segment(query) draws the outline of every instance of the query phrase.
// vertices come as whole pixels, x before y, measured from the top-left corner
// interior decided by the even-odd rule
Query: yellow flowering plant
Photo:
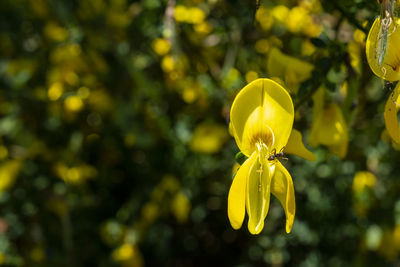
[[[277,154],[285,149],[292,153],[311,160],[315,159],[314,155],[306,149],[301,141],[301,133],[292,129],[294,117],[294,109],[292,100],[288,92],[280,85],[269,79],[257,79],[243,88],[235,98],[230,111],[230,132],[233,136],[241,152],[248,157],[238,170],[231,185],[228,197],[228,216],[233,229],[239,229],[242,225],[247,210],[248,218],[248,229],[251,234],[258,234],[262,231],[269,207],[271,193],[279,200],[285,211],[286,217],[286,233],[291,232],[295,214],[295,200],[293,182],[291,176],[284,166],[278,160]]]

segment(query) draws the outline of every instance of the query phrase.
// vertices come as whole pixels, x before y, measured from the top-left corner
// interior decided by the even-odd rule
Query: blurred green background
[[[393,84],[385,84],[371,73],[365,57],[365,38],[374,19],[380,12],[377,1],[260,0],[258,11],[256,1],[200,0],[1,0],[0,5],[0,264],[7,266],[205,266],[400,266],[400,206],[399,153],[384,132],[383,109]],[[338,157],[328,146],[311,147],[317,158],[313,163],[291,155],[286,165],[294,181],[297,211],[292,234],[285,234],[285,214],[278,201],[273,197],[263,232],[257,236],[250,235],[245,225],[237,232],[230,227],[226,210],[228,193],[235,167],[235,154],[239,151],[228,131],[230,105],[239,89],[259,76],[273,78],[291,92],[296,109],[295,128],[301,131],[308,147],[308,135],[315,116],[313,95],[319,88],[324,91],[326,101],[340,104],[348,128],[348,154]],[[358,171],[369,171],[372,175],[354,179]]]

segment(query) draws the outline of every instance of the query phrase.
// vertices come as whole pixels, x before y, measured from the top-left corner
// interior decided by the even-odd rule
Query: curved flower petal
[[[298,131],[294,129],[293,128],[287,144],[284,151],[286,153],[293,154],[301,157],[307,160],[314,161],[316,160],[315,155],[309,150],[305,147],[303,142],[302,141],[302,134]]]
[[[245,213],[245,202],[246,190],[247,178],[251,167],[254,163],[257,158],[257,154],[258,153],[254,152],[251,157],[247,159],[239,169],[233,181],[229,191],[228,198],[228,217],[231,224],[234,229],[239,229],[242,225],[244,219]]]
[[[280,202],[285,211],[286,219],[286,233],[290,233],[293,225],[295,214],[295,199],[293,182],[291,177],[289,173],[286,169],[280,162],[276,162],[275,173],[272,178],[271,185],[271,192]]]
[[[400,80],[400,28],[399,19],[395,17],[387,31],[387,41],[385,45],[384,34],[381,30],[380,32],[381,24],[381,20],[379,16],[374,22],[369,32],[366,43],[366,53],[368,62],[370,67],[375,74],[376,75],[381,78],[390,81],[395,81]],[[382,60],[381,64],[378,63]]]
[[[294,57],[289,56],[283,53],[277,48],[273,47],[270,51],[267,61],[267,67],[268,73],[270,77],[278,77],[283,80],[289,87],[294,89],[295,93],[297,93],[298,85],[302,82],[306,80],[311,77],[311,73],[314,68],[312,64],[301,60]]]
[[[248,225],[249,232],[252,234],[256,234],[260,233],[264,226],[264,221],[267,215],[269,209],[270,195],[270,190],[271,176],[274,167],[267,162],[267,160],[263,159],[257,158],[259,160],[255,160],[250,168],[249,174],[247,182],[246,203],[246,207],[249,218]]]
[[[266,145],[272,150],[274,148],[278,151],[286,144],[291,132],[294,116],[294,110],[291,97],[285,89],[275,82],[269,79],[257,79],[246,86],[240,91],[233,102],[230,115],[232,127],[231,131],[235,138],[237,144],[240,149],[246,156],[250,156],[255,149],[255,141],[261,138]]]
[[[399,143],[400,143],[400,128],[399,123],[397,117],[397,113],[399,109],[400,105],[400,82],[396,87],[394,91],[390,96],[387,101],[385,107],[384,116],[385,124],[387,131],[394,142]]]

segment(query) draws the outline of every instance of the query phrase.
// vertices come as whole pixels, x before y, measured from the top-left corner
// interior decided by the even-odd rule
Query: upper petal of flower
[[[309,150],[305,147],[303,142],[302,141],[302,136],[300,132],[294,129],[293,128],[287,144],[285,148],[284,152],[291,154],[293,154],[301,157],[307,160],[314,161],[316,160],[315,155]]]
[[[233,181],[229,191],[228,200],[228,217],[233,228],[238,230],[242,225],[244,219],[245,213],[245,198],[246,194],[247,178],[250,172],[250,168],[254,163],[257,158],[257,154],[258,153],[254,152],[251,157],[247,159],[239,169]]]
[[[278,161],[275,167],[275,172],[272,178],[271,185],[271,193],[276,197],[277,197],[285,211],[286,219],[286,232],[290,233],[293,225],[295,214],[295,199],[293,182],[291,177],[289,173],[283,165]]]
[[[369,32],[366,43],[366,53],[368,62],[370,67],[375,74],[376,75],[381,78],[390,81],[395,81],[400,80],[400,29],[399,18],[395,17],[386,32],[387,40],[385,45],[385,34],[383,30],[381,30],[381,20],[379,16],[374,22]],[[382,64],[379,64],[380,58],[384,56]]]
[[[246,156],[250,156],[256,149],[254,141],[258,141],[259,137],[271,150],[274,148],[278,151],[286,144],[291,132],[294,116],[294,110],[292,100],[287,91],[281,86],[275,82],[269,79],[257,79],[246,86],[240,91],[233,102],[230,115],[231,121],[231,132],[234,136],[239,148]]]
[[[400,128],[399,123],[397,117],[397,113],[399,109],[400,105],[400,82],[396,87],[394,91],[389,97],[386,103],[385,108],[384,114],[385,124],[387,131],[392,139],[397,143],[400,143]]]

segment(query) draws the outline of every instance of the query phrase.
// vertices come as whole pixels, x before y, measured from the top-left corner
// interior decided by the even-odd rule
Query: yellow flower
[[[210,154],[216,153],[220,151],[223,145],[228,138],[228,134],[225,127],[221,125],[212,123],[202,123],[197,126],[190,141],[189,146],[192,151],[201,153]]]
[[[174,216],[179,223],[185,223],[187,220],[189,216],[191,208],[191,204],[189,199],[188,198],[184,193],[180,192],[174,196],[174,197],[171,203],[171,211]]]
[[[384,115],[385,125],[388,133],[395,143],[400,143],[400,129],[399,122],[397,118],[397,113],[400,107],[400,84],[399,82],[394,90],[394,91],[389,97],[386,103],[385,108]]]
[[[261,232],[268,212],[271,193],[278,198],[285,211],[286,217],[286,233],[291,232],[295,214],[295,202],[293,182],[291,176],[282,164],[276,158],[271,160],[271,155],[280,152],[287,144],[292,132],[292,126],[294,118],[294,110],[291,97],[285,89],[275,82],[269,79],[257,79],[249,84],[240,91],[233,102],[230,114],[231,121],[230,126],[230,132],[234,137],[239,148],[248,158],[239,169],[232,183],[228,197],[228,216],[233,229],[239,229],[243,222],[246,210],[249,217],[248,228],[251,234],[257,234]],[[293,134],[298,138],[298,134]]]
[[[366,53],[368,62],[370,67],[375,74],[376,75],[381,78],[390,81],[395,81],[400,80],[400,46],[398,45],[400,42],[400,26],[399,18],[394,17],[387,29],[383,26],[381,26],[381,20],[379,16],[373,24],[369,32],[366,43]]]
[[[346,157],[348,145],[348,128],[340,108],[336,103],[332,103],[325,107],[323,101],[324,95],[322,89],[319,89],[314,96],[314,100],[313,121],[309,137],[310,143],[311,146],[315,147],[321,144],[327,146],[331,152],[342,158]]]
[[[171,45],[169,41],[165,39],[161,38],[156,38],[152,43],[152,47],[153,49],[157,54],[162,56],[167,54],[170,50],[171,49]]]
[[[297,92],[300,83],[306,80],[311,77],[311,73],[314,68],[312,64],[290,56],[283,54],[279,49],[275,48],[271,48],[267,61],[267,68],[269,76],[281,78],[283,80],[284,80],[290,91]]]
[[[285,25],[289,31],[295,34],[303,33],[310,37],[316,37],[322,32],[322,27],[314,22],[312,15],[305,7],[300,6],[296,6],[289,11],[286,17]]]
[[[10,188],[15,182],[17,178],[22,166],[22,162],[18,160],[8,160],[3,162],[0,166],[0,178],[1,176],[0,183],[0,194]]]
[[[372,188],[374,187],[376,182],[376,178],[375,175],[370,172],[366,171],[360,171],[355,174],[353,182],[353,190],[355,193],[359,193],[363,191],[365,187],[366,188]]]
[[[270,30],[273,24],[274,20],[269,9],[263,6],[261,6],[257,11],[256,15],[256,19],[260,24],[262,29],[266,31]]]

